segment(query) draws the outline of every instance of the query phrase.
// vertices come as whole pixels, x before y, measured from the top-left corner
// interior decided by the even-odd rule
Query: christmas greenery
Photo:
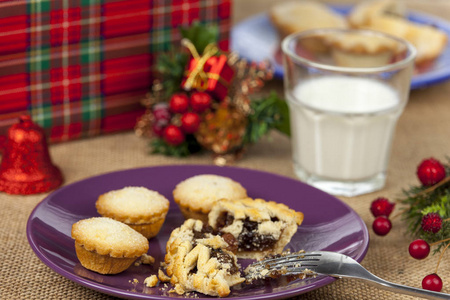
[[[450,238],[450,176],[447,176],[446,178],[432,186],[413,186],[403,190],[404,198],[399,201],[406,205],[403,209],[402,214],[408,225],[408,231],[413,235],[426,241],[430,244],[436,243],[435,253],[440,252],[450,241],[446,240]],[[436,233],[424,231],[421,226],[422,217],[430,213],[437,213],[443,220],[441,229]],[[447,175],[450,174],[450,160],[448,158],[449,164],[444,165]],[[444,241],[441,243],[438,241]]]
[[[181,34],[183,38],[187,38],[193,43],[200,55],[204,50],[208,44],[215,43],[218,41],[219,31],[217,26],[205,26],[198,22],[194,22],[190,27],[186,28],[180,28]]]
[[[177,51],[178,52],[172,51],[171,52],[162,54],[159,57],[156,64],[156,69],[161,77],[161,82],[163,86],[164,95],[167,97],[179,91],[180,89],[180,83],[182,79],[184,74],[185,66],[187,64],[189,56],[185,53]]]
[[[161,54],[158,59],[156,65],[156,70],[161,78],[164,89],[164,92],[167,97],[177,92],[181,89],[180,84],[184,75],[185,67],[188,62],[189,54],[178,47],[166,53]],[[205,26],[198,22],[194,22],[189,28],[180,28],[181,36],[190,40],[200,54],[201,54],[208,44],[217,42],[219,32],[218,27],[213,25]]]
[[[262,137],[267,134],[270,130],[275,129],[288,135],[290,134],[289,115],[288,108],[286,102],[278,97],[273,91],[269,96],[257,100],[253,100],[249,103],[250,107],[250,112],[247,117],[248,124],[242,141],[242,146],[255,143]],[[176,47],[168,52],[159,56],[156,63],[156,70],[160,78],[162,89],[163,101],[168,102],[172,95],[176,93],[183,92],[181,85],[190,56],[190,53],[181,47]],[[196,22],[187,28],[181,28],[180,31],[182,38],[186,38],[193,44],[200,56],[207,46],[212,43],[216,44],[219,36],[219,31],[217,26],[206,26],[200,23]],[[202,149],[193,134],[186,135],[186,139],[180,145],[170,145],[161,137],[154,137],[151,141],[152,153],[156,153],[170,156],[185,157]]]
[[[252,112],[248,118],[249,122],[244,139],[244,143],[252,144],[256,142],[265,135],[272,129],[277,129],[288,135],[290,134],[289,116],[286,102],[278,97],[276,93],[272,92],[269,97],[252,101],[250,105]]]
[[[152,153],[157,154],[162,154],[167,156],[182,157],[186,157],[201,150],[201,147],[196,140],[192,135],[187,135],[185,141],[181,144],[177,146],[170,145],[166,143],[163,139],[159,138],[152,139],[151,143]]]

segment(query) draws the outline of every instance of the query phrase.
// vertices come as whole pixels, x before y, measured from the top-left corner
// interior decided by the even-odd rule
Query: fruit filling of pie
[[[272,235],[259,233],[258,227],[259,223],[255,221],[251,221],[249,216],[242,221],[242,230],[235,240],[237,241],[237,251],[263,251],[272,248],[278,240]],[[234,216],[226,212],[222,212],[217,220],[216,227],[217,233],[222,236],[227,235],[233,236],[229,233],[221,231],[223,228],[228,226],[232,224],[234,220]],[[271,218],[271,222],[277,222],[279,218]]]
[[[281,253],[292,237],[303,220],[303,213],[295,211],[280,203],[258,199],[245,198],[232,200],[222,199],[217,201],[212,208],[208,216],[208,223],[213,229],[213,233],[222,237],[229,245],[228,250],[232,251],[236,254],[238,258],[249,258],[260,259],[267,255]]]

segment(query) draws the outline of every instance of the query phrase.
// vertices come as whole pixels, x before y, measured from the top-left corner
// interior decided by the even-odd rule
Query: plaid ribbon
[[[133,128],[137,119],[144,111],[139,101],[150,88],[152,79],[152,66],[160,53],[168,50],[173,42],[180,40],[179,26],[188,26],[194,20],[219,25],[219,48],[228,50],[228,35],[230,28],[231,0],[32,0],[0,1],[0,133],[4,133],[7,128],[16,122],[19,115],[27,113],[49,133],[50,140],[55,142]]]

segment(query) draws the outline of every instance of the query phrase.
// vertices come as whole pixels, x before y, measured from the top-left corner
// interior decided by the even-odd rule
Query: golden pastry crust
[[[173,231],[166,245],[166,251],[165,262],[167,266],[167,274],[171,277],[170,281],[175,287],[177,293],[181,293],[192,291],[200,292],[207,295],[224,297],[230,294],[230,287],[243,282],[245,279],[240,276],[239,266],[235,255],[226,249],[229,244],[221,237],[205,231],[203,222],[199,220],[187,219],[183,225]]]
[[[207,216],[214,202],[222,198],[232,199],[247,198],[247,193],[241,184],[227,177],[209,174],[204,174],[191,177],[179,183],[175,188],[173,192],[173,196],[175,201],[179,206],[186,219],[193,218],[200,219],[206,222],[207,220]]]
[[[438,29],[428,25],[416,24],[403,19],[390,16],[383,16],[374,19],[367,29],[379,31],[407,40],[416,48],[417,52],[415,63],[418,64],[426,63],[435,60],[443,52],[447,44],[448,38],[444,32]]]
[[[292,33],[311,29],[322,28],[347,28],[347,24],[345,18],[334,12],[325,5],[324,4],[312,1],[292,1],[290,2],[285,2],[274,5],[269,12],[270,17],[272,22],[279,32],[282,37],[283,37]]]
[[[99,196],[96,205],[97,210],[102,216],[109,217],[128,224],[141,224],[152,223],[160,219],[161,217],[166,215],[169,208],[169,201],[163,196],[157,192],[148,189],[144,187],[125,187],[121,189],[108,192]]]
[[[215,231],[232,234],[238,243],[238,248],[237,257],[259,259],[271,254],[280,254],[296,232],[298,227],[303,221],[303,213],[295,211],[283,204],[272,201],[266,201],[262,199],[257,199],[245,198],[247,199],[233,200],[223,199],[217,202],[213,207],[209,215],[209,223]]]
[[[366,1],[356,5],[349,15],[349,22],[353,27],[361,29],[368,29],[383,32],[406,40],[413,44],[417,50],[417,55],[415,61],[416,65],[432,62],[442,53],[446,46],[448,38],[446,33],[430,25],[414,23],[406,19],[406,10],[400,1],[386,0],[377,0],[373,1]]]
[[[369,1],[365,0],[367,1],[362,1],[353,8],[348,17],[348,20],[351,26],[359,28],[367,26],[371,24],[374,18],[387,15],[400,17],[401,18],[405,17],[406,13],[406,8],[403,2],[392,0],[381,0]]]
[[[149,247],[148,240],[142,235],[123,223],[106,217],[97,217],[93,218],[81,220],[73,224],[71,233],[72,237],[75,241],[76,252],[81,264],[86,268],[104,274],[115,274],[121,272],[127,268],[140,256],[148,251]]]
[[[75,241],[75,248],[77,256],[80,262],[83,267],[92,271],[102,274],[117,274],[129,268],[136,259],[136,257],[126,258],[128,257],[121,257],[117,258],[106,255],[101,255],[94,251],[89,251],[85,249],[82,245]]]
[[[96,202],[96,207],[99,214],[105,217],[109,217],[118,221],[125,223],[148,238],[156,236],[159,232],[165,220],[169,207],[169,201],[163,196],[157,192],[143,187],[126,187],[121,189],[108,192],[99,196]]]

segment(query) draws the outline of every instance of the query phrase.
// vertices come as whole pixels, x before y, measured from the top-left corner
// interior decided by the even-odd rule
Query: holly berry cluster
[[[154,134],[159,137],[164,139],[166,143],[172,146],[177,146],[183,143],[186,139],[186,135],[194,134],[198,130],[201,120],[200,115],[211,108],[213,100],[210,95],[204,92],[195,91],[189,95],[183,92],[172,95],[168,103],[162,102],[155,104],[152,109],[154,119],[152,123],[152,129]]]
[[[400,200],[403,204],[407,204],[408,208],[402,213],[408,222],[411,233],[420,237],[409,244],[408,250],[411,257],[421,260],[426,258],[430,253],[432,246],[437,246],[435,253],[440,251],[442,247],[444,247],[437,264],[435,272],[424,277],[422,281],[422,288],[435,291],[441,291],[443,286],[442,280],[437,274],[438,267],[443,255],[450,244],[450,175],[450,167],[444,165],[439,161],[433,158],[429,158],[422,161],[417,168],[416,173],[421,185],[417,187],[411,187],[409,191],[404,190],[407,199]],[[383,236],[389,233],[392,227],[389,217],[395,207],[395,203],[385,198],[377,198],[372,203],[370,209],[372,213],[376,218],[372,227],[374,232],[378,235]]]
[[[384,236],[388,234],[392,228],[392,224],[389,217],[395,207],[395,203],[391,202],[386,198],[382,197],[379,197],[372,202],[370,209],[375,219],[372,225],[373,230],[377,235]]]
[[[180,28],[181,40],[179,45],[174,44],[174,48],[167,52],[159,55],[156,63],[157,79],[153,82],[151,90],[141,102],[146,108],[144,115],[138,119],[135,129],[136,135],[150,138],[151,152],[170,156],[185,157],[202,150],[210,151],[217,155],[230,156],[229,161],[242,152],[246,145],[252,144],[273,129],[289,135],[289,114],[286,102],[275,94],[259,99],[251,99],[250,95],[259,90],[264,84],[273,77],[273,69],[269,63],[252,63],[240,58],[235,54],[224,52],[217,47],[219,27],[194,22],[187,28]]]

